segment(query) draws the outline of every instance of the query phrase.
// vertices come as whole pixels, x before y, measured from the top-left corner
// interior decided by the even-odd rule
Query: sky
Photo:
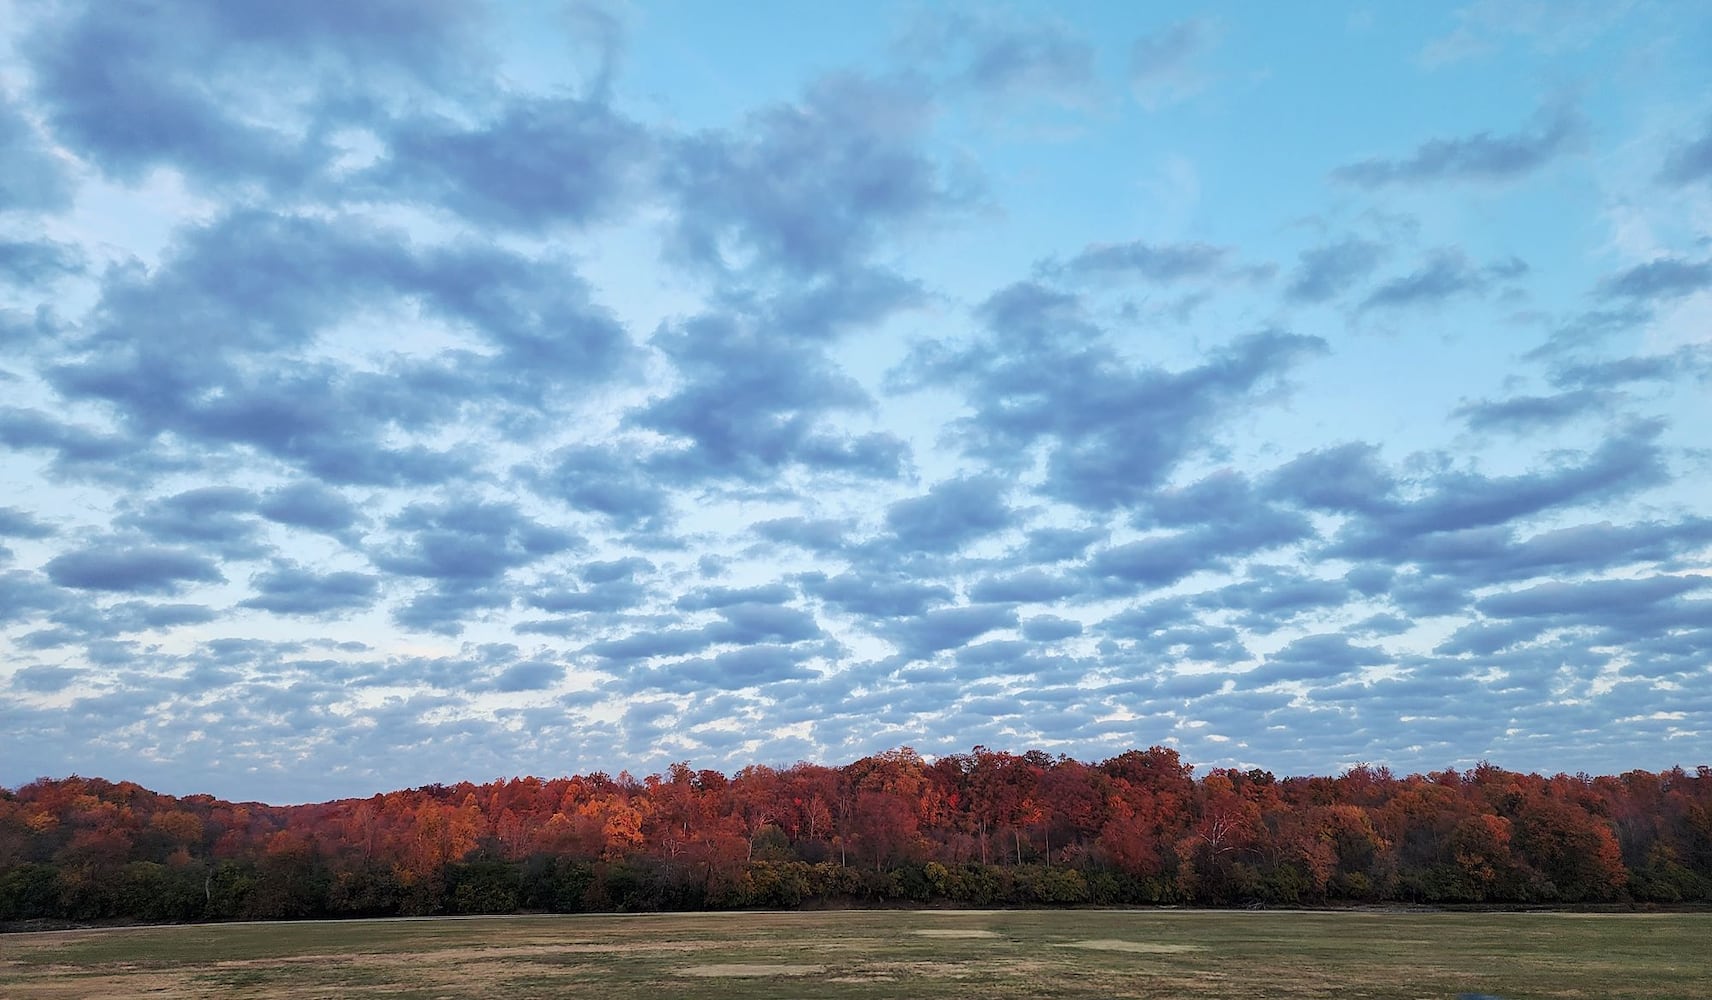
[[[1072,4],[518,3],[412,0],[125,4],[0,0],[0,786],[77,773],[280,804],[511,775],[849,761],[886,748],[1040,750],[1090,760],[1161,744],[1195,765],[1330,775],[1362,762],[1409,774],[1488,762],[1516,770],[1610,773],[1712,762],[1712,6],[1674,2]]]

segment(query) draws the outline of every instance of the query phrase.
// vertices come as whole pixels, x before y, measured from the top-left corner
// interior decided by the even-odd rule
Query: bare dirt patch
[[[924,929],[911,932],[918,936],[937,938],[958,938],[965,939],[988,938],[995,938],[1000,937],[995,931],[975,929]]]
[[[29,996],[41,1000],[84,1000],[91,997],[126,997],[159,996],[202,998],[220,995],[219,991],[212,988],[201,990],[187,986],[183,977],[167,974],[131,974],[112,976],[81,975],[40,983],[31,983]]]
[[[1089,939],[1070,943],[1064,946],[1090,950],[1111,951],[1151,954],[1177,954],[1205,950],[1203,946],[1186,944],[1170,944],[1132,941],[1117,939]]]
[[[660,941],[631,940],[618,942],[588,942],[570,941],[520,946],[503,946],[464,948],[446,948],[434,953],[453,961],[480,961],[513,957],[532,957],[557,954],[591,954],[657,952],[678,952],[702,950],[722,945],[717,941]],[[409,961],[417,961],[417,957],[406,956]]]
[[[687,967],[674,970],[675,975],[706,978],[747,977],[775,977],[816,975],[827,971],[824,965],[766,964],[713,964]]]

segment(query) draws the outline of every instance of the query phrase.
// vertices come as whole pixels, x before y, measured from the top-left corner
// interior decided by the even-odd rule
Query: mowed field
[[[1135,911],[896,911],[554,916],[180,926],[0,935],[0,998],[163,997],[638,998],[1111,997],[1452,998],[1467,992],[1521,998],[1706,998],[1712,995],[1712,914],[1646,914]]]

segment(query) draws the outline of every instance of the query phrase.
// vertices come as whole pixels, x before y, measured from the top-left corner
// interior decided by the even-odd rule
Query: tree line
[[[930,761],[905,747],[843,765],[750,766],[729,775],[679,764],[639,780],[626,773],[435,785],[313,805],[278,806],[159,794],[130,782],[72,776],[0,791],[0,921],[117,919],[173,921],[548,911],[560,912],[886,904],[1043,905],[1103,904],[1296,905],[1348,902],[1499,903],[1712,902],[1712,767],[1604,776],[1522,774],[1491,765],[1397,778],[1385,768],[1358,767],[1336,777],[1277,777],[1262,770],[1214,769],[1199,777],[1168,747],[1130,751],[1099,762],[978,748]]]

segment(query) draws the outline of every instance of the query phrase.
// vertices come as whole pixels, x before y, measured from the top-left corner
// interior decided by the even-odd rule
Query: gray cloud
[[[1383,283],[1361,301],[1362,310],[1381,308],[1389,309],[1435,304],[1461,296],[1484,293],[1495,277],[1508,276],[1526,268],[1518,262],[1482,268],[1476,266],[1459,250],[1442,250],[1432,254],[1418,270]]]
[[[1661,182],[1677,186],[1684,186],[1712,178],[1712,126],[1709,126],[1705,134],[1677,145],[1668,154],[1658,176]]]
[[[409,540],[374,553],[375,565],[390,572],[432,579],[460,582],[491,581],[509,570],[579,546],[580,540],[570,532],[541,524],[522,513],[515,505],[474,501],[460,501],[441,504],[412,504],[390,521],[390,526]]]
[[[43,138],[27,119],[10,93],[0,89],[0,211],[24,210],[35,211],[62,208],[69,202],[72,186],[67,170],[52,154]]]
[[[963,349],[917,353],[909,377],[927,383],[963,385],[975,414],[964,422],[965,450],[986,460],[1010,464],[1039,444],[1046,447],[1049,479],[1044,494],[1092,510],[1107,510],[1141,501],[1201,440],[1198,433],[1303,360],[1326,350],[1322,340],[1272,330],[1242,337],[1209,356],[1204,364],[1177,373],[1125,364],[1103,345],[1084,343],[1098,333],[1081,318],[1076,299],[1025,283],[1008,287],[987,300],[978,310],[991,335]]]
[[[665,185],[681,202],[672,246],[677,257],[720,272],[744,262],[727,258],[722,242],[742,248],[752,266],[801,277],[848,269],[894,229],[905,229],[965,205],[970,197],[951,186],[916,144],[929,112],[918,93],[903,84],[841,74],[814,83],[800,103],[777,106],[754,115],[740,131],[708,132],[686,138],[667,154]]]
[[[877,630],[892,641],[905,661],[925,659],[940,651],[957,648],[991,631],[1017,626],[1016,612],[1006,605],[969,605],[931,610],[915,616],[878,623]]]
[[[300,482],[271,490],[259,498],[256,510],[262,517],[281,524],[308,529],[337,537],[346,537],[362,518],[357,507],[342,494],[313,482]]]
[[[55,534],[56,530],[52,525],[41,520],[31,512],[12,507],[0,507],[0,536],[31,539],[40,539],[49,537]]]
[[[988,20],[971,24],[952,19],[947,35],[967,37],[971,45],[967,63],[958,79],[992,101],[1012,106],[1031,97],[1044,96],[1070,105],[1086,105],[1097,101],[1098,85],[1094,46],[1062,23],[1050,19],[1010,25]]]
[[[899,476],[907,450],[903,442],[885,433],[852,434],[833,431],[822,418],[830,413],[866,410],[872,400],[815,347],[775,336],[745,317],[702,316],[656,334],[654,342],[676,365],[684,380],[678,391],[641,407],[627,418],[630,424],[676,438],[683,444],[662,448],[647,460],[656,476],[683,481],[731,477],[752,481],[769,479],[790,464],[881,479]]]
[[[22,287],[44,285],[60,278],[81,273],[85,266],[81,252],[74,247],[49,240],[37,240],[21,241],[0,239],[0,277],[8,284]]]
[[[1557,426],[1579,417],[1609,413],[1613,400],[1609,394],[1588,389],[1579,389],[1543,396],[1520,396],[1499,400],[1486,400],[1460,405],[1452,414],[1462,417],[1472,430],[1497,430],[1518,433]]]
[[[45,568],[52,582],[65,587],[87,590],[144,593],[174,593],[191,583],[221,582],[225,579],[216,563],[207,557],[188,550],[110,540],[59,555],[48,561]]]
[[[1121,244],[1094,244],[1087,247],[1064,265],[1063,269],[1072,275],[1120,280],[1125,279],[1162,283],[1214,276],[1220,272],[1230,252],[1227,248],[1200,243],[1156,244],[1135,241]]]
[[[1390,663],[1390,658],[1378,647],[1352,645],[1347,637],[1340,634],[1314,634],[1295,640],[1266,658],[1264,664],[1241,676],[1248,686],[1261,686],[1277,682],[1320,680],[1344,676],[1365,667]]]
[[[615,213],[624,196],[638,188],[652,142],[643,129],[597,102],[563,98],[519,98],[507,102],[493,119],[472,130],[449,120],[419,119],[401,121],[389,132],[386,158],[364,172],[358,183],[386,197],[406,196],[442,207],[480,224],[537,232],[559,224],[583,224]]]
[[[925,583],[909,579],[903,574],[874,573],[851,570],[835,576],[817,572],[802,575],[800,582],[804,592],[845,613],[885,618],[922,615],[932,606],[949,602],[954,595],[950,588],[940,583]]]
[[[1369,555],[1396,551],[1418,535],[1500,524],[1544,510],[1604,497],[1618,496],[1662,481],[1666,476],[1656,439],[1660,425],[1636,425],[1609,439],[1580,462],[1515,476],[1491,477],[1468,473],[1448,473],[1436,478],[1433,491],[1409,502],[1390,502],[1371,508],[1368,520],[1346,524],[1331,552],[1346,555]]]
[[[1611,276],[1601,283],[1600,290],[1605,296],[1641,300],[1665,300],[1682,297],[1712,287],[1712,261],[1692,261],[1675,257],[1659,257],[1645,264],[1638,265]]]
[[[240,602],[240,606],[287,615],[330,615],[371,607],[378,597],[380,579],[373,575],[346,571],[318,574],[298,566],[283,564],[252,579],[257,595]]]
[[[1011,524],[1014,517],[1004,501],[1006,484],[995,478],[950,479],[934,485],[925,495],[895,502],[887,511],[886,521],[901,547],[909,550],[931,552],[953,552],[983,536],[1003,530]]]
[[[217,186],[258,179],[276,187],[297,188],[309,182],[331,154],[321,127],[300,136],[237,110],[267,98],[292,104],[320,124],[361,117],[401,89],[419,94],[460,91],[476,11],[452,5],[386,2],[362,5],[314,2],[267,10],[244,5],[189,9],[147,2],[114,11],[101,4],[65,4],[35,22],[23,49],[54,136],[117,177],[134,180],[156,165],[171,164]],[[304,75],[339,94],[339,100],[322,103],[321,87],[302,87]]]
[[[1457,181],[1507,181],[1521,177],[1576,149],[1585,128],[1577,115],[1561,110],[1543,114],[1533,130],[1504,136],[1483,132],[1461,138],[1428,140],[1404,158],[1374,157],[1343,166],[1332,172],[1335,180],[1366,188]]]
[[[1385,248],[1379,243],[1352,238],[1313,248],[1301,252],[1286,294],[1296,301],[1311,303],[1325,302],[1339,295],[1370,275],[1384,257]]]

